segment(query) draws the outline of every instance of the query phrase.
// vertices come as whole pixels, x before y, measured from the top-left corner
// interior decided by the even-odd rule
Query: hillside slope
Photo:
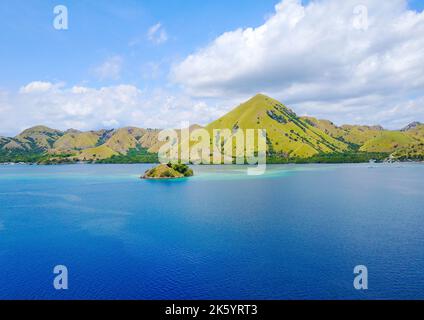
[[[365,152],[384,152],[391,153],[395,151],[408,146],[412,144],[416,143],[416,140],[400,131],[384,131],[381,135],[366,142],[360,149],[360,151]]]
[[[402,132],[416,140],[420,142],[424,142],[424,124],[417,122],[413,122],[406,127],[401,130],[401,132]]]
[[[58,130],[49,128],[45,126],[37,126],[24,130],[22,133],[15,137],[15,141],[21,144],[26,150],[33,149],[38,149],[46,151],[52,148],[55,141],[61,137],[64,133]]]
[[[337,126],[329,120],[321,120],[311,117],[301,117],[312,125],[322,130],[326,133],[335,138],[339,140],[347,143],[354,148],[358,148],[370,140],[379,137],[385,130],[380,126],[372,126],[350,125]]]
[[[405,161],[409,160],[418,161],[424,161],[424,142],[420,142],[400,149],[394,152],[391,156],[392,159],[396,160]]]
[[[234,131],[239,128],[244,130],[249,129],[267,129],[268,153],[272,153],[281,154],[287,157],[294,158],[306,158],[321,153],[345,152],[349,149],[348,145],[332,137],[320,129],[311,125],[310,123],[299,117],[291,110],[278,101],[264,95],[259,94],[248,101],[242,104],[219,119],[206,126],[212,137],[213,129],[229,129]]]
[[[54,142],[53,147],[54,151],[70,152],[74,150],[81,150],[89,148],[95,147],[98,142],[100,138],[99,133],[93,132],[71,132],[67,133]]]
[[[300,117],[293,111],[278,101],[264,95],[258,94],[205,127],[212,138],[214,129],[229,129],[233,134],[239,129],[267,129],[267,153],[271,161],[298,160],[306,159],[313,162],[344,161],[367,161],[367,159],[383,159],[391,154],[393,159],[424,159],[424,124],[415,121],[399,131],[386,130],[380,126],[345,125],[339,126],[328,120],[322,120],[312,117]],[[164,142],[157,141],[161,129],[147,129],[132,127],[83,132],[72,129],[62,131],[43,126],[36,126],[25,130],[15,137],[0,137],[0,162],[19,162],[66,163],[78,161],[97,161],[109,163],[132,163],[157,161],[157,153]],[[202,127],[194,124],[189,131]],[[181,132],[176,130],[179,137]]]

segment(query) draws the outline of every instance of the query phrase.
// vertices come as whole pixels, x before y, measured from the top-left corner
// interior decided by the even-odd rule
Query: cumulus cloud
[[[21,93],[25,93],[30,94],[28,93],[46,92],[53,89],[55,87],[52,83],[48,82],[38,81],[34,81],[21,88],[20,91]]]
[[[161,44],[165,43],[168,39],[168,36],[166,31],[164,27],[163,27],[161,23],[158,23],[150,27],[147,34],[149,41],[156,44]]]
[[[193,53],[172,67],[170,78],[184,89],[180,91],[167,84],[164,88],[149,91],[127,84],[97,88],[85,86],[67,86],[62,83],[35,81],[25,85],[16,92],[0,91],[0,134],[14,135],[20,130],[39,123],[60,129],[74,128],[84,130],[118,127],[131,125],[157,128],[178,127],[182,121],[205,124],[217,118],[241,102],[259,92],[268,94],[280,100],[300,114],[329,119],[338,123],[381,124],[389,128],[400,128],[415,120],[424,121],[424,17],[424,13],[409,10],[406,0],[381,1],[377,0],[314,0],[305,5],[296,0],[283,0],[275,7],[275,11],[261,26],[225,32],[206,46]],[[119,79],[123,63],[121,56],[113,56],[92,70],[99,79]],[[166,31],[160,22],[149,29],[147,36],[153,43],[160,44],[169,40]],[[143,73],[154,79],[163,72],[160,64],[144,64]]]
[[[109,80],[107,79],[115,80],[119,79],[121,73],[123,61],[122,57],[118,56],[114,56],[107,59],[100,65],[94,68],[93,73],[101,80]]]
[[[313,1],[303,6],[300,0],[284,0],[275,6],[275,12],[259,27],[234,30],[223,34],[207,45],[175,65],[171,73],[171,78],[193,96],[222,98],[229,97],[246,98],[258,92],[268,93],[293,107],[296,111],[337,120],[342,123],[372,121],[392,126],[401,112],[404,121],[424,120],[423,104],[419,107],[424,93],[424,13],[415,12],[408,9],[406,0],[381,1],[377,0],[348,0],[344,1],[334,0]]]
[[[159,89],[151,91],[146,91],[132,85],[121,85],[96,88],[81,86],[74,86],[68,87],[63,84],[57,84],[51,83],[50,90],[33,90],[29,93],[22,89],[17,92],[0,92],[0,135],[14,136],[20,131],[29,127],[40,124],[63,130],[71,128],[82,130],[90,130],[104,128],[114,128],[126,126],[133,126],[155,128],[169,128],[178,127],[182,121],[188,121],[192,123],[207,123],[222,113],[218,108],[208,106],[204,101],[179,94],[172,94],[166,91]],[[35,88],[34,81],[23,88]]]

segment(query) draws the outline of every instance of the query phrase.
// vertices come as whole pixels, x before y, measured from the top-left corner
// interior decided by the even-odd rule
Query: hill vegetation
[[[384,152],[391,153],[415,143],[416,141],[408,135],[402,132],[392,131],[384,131],[381,135],[366,142],[360,149],[360,151],[365,152]]]
[[[348,145],[332,137],[320,129],[312,125],[303,119],[298,117],[293,111],[277,101],[264,95],[257,95],[245,103],[239,106],[225,115],[221,118],[209,124],[206,128],[212,137],[214,129],[267,129],[268,153],[283,154],[286,158],[308,158],[323,153],[345,152],[349,149]]]
[[[395,152],[391,155],[392,160],[405,161],[424,161],[424,142],[420,142],[422,143],[417,143],[401,149]]]
[[[380,126],[371,126],[349,125],[337,126],[333,122],[310,117],[300,117],[293,111],[278,101],[264,95],[259,94],[252,98],[205,127],[212,137],[215,129],[230,129],[233,134],[239,129],[267,129],[267,163],[352,162],[365,162],[372,159],[377,160],[392,159],[404,161],[424,159],[424,124],[414,122],[399,131],[386,130]],[[158,141],[159,129],[146,129],[134,127],[83,132],[72,129],[62,131],[42,126],[37,126],[25,130],[15,137],[0,137],[0,162],[17,162],[51,164],[83,162],[95,163],[152,163],[158,161],[157,153],[164,142]],[[190,127],[190,131],[201,127],[196,125]],[[224,146],[229,141],[222,141]]]
[[[146,171],[145,175],[141,178],[148,179],[168,179],[185,178],[193,176],[194,174],[193,170],[188,167],[187,165],[183,164],[172,164],[170,163],[166,165],[162,164],[157,166],[151,169]]]

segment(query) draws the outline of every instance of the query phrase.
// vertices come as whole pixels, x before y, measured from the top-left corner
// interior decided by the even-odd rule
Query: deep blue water
[[[196,167],[196,178],[180,181],[145,181],[137,178],[150,166],[144,165],[7,166],[0,166],[0,299],[307,299],[424,299],[424,164],[399,165],[337,165],[269,166],[265,176],[248,177],[243,167]],[[56,291],[53,286],[53,268],[57,265],[66,265],[69,270],[69,291]],[[367,265],[369,272],[369,290],[360,292],[353,288],[353,270],[356,265]]]

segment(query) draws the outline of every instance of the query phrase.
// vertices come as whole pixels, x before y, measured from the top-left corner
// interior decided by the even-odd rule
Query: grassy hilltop
[[[267,129],[267,155],[269,163],[302,162],[363,162],[372,159],[383,159],[388,158],[402,160],[424,160],[424,124],[414,122],[401,130],[393,131],[386,130],[380,126],[370,126],[348,125],[338,126],[328,120],[322,120],[311,117],[301,117],[280,102],[264,95],[259,94],[205,127],[212,137],[214,129],[229,129],[235,132],[239,129]],[[82,132],[77,130],[60,131],[43,126],[38,126],[27,129],[15,137],[0,137],[0,162],[36,162],[45,164],[56,163],[90,162],[105,163],[128,163],[157,162],[157,153],[162,143],[158,141],[159,129],[148,129],[129,127],[117,129]],[[192,126],[191,131],[201,126]]]
[[[308,158],[321,153],[325,153],[344,152],[348,150],[348,146],[344,143],[334,138],[300,118],[291,110],[276,100],[263,95],[257,95],[245,103],[242,104],[219,119],[208,125],[206,129],[210,132],[211,136],[214,129],[267,129],[268,149],[269,153],[279,154],[288,158]]]

